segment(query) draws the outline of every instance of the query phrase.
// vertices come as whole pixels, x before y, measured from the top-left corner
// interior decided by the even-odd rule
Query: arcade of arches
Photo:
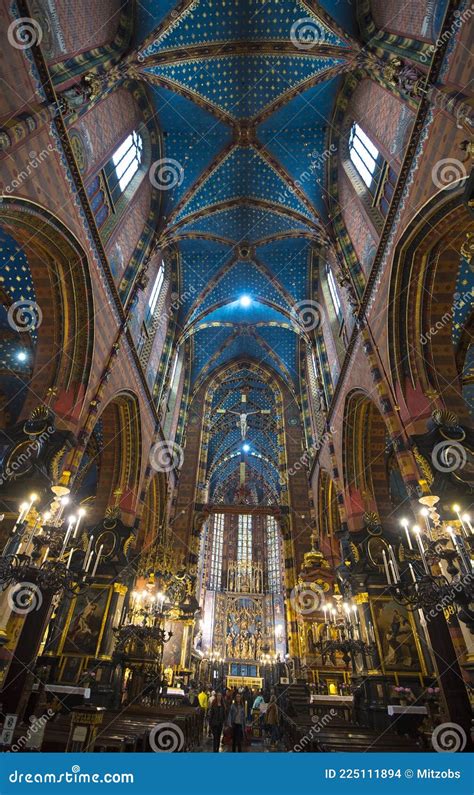
[[[0,716],[17,715],[16,726],[1,733],[2,749],[12,748],[32,715],[49,714],[34,740],[41,750],[156,750],[162,720],[175,726],[174,751],[212,750],[194,691],[243,689],[250,748],[286,750],[439,750],[442,724],[457,724],[456,750],[469,750],[474,662],[474,517],[473,348],[472,103],[469,47],[472,42],[472,10],[465,0],[341,0],[172,0],[47,2],[43,0],[0,0],[3,40],[1,49],[0,168]],[[264,711],[251,708],[260,689],[265,703],[276,696],[278,728],[266,746]],[[335,720],[312,733],[308,728],[332,707]]]

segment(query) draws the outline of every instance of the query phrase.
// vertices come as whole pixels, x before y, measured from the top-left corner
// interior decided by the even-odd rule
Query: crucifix
[[[257,414],[270,414],[270,410],[266,409],[261,409],[250,411],[246,410],[247,395],[244,391],[241,395],[241,410],[239,411],[222,409],[217,409],[217,413],[225,414],[223,413],[234,414],[239,418],[236,425],[240,430],[242,440],[246,440],[248,429],[248,423],[247,418],[252,415]]]

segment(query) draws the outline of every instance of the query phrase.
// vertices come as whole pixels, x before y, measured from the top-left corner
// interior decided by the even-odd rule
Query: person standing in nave
[[[244,737],[246,724],[245,709],[242,699],[241,693],[237,692],[230,709],[228,722],[232,730],[232,752],[242,752],[242,744]]]
[[[219,752],[220,745],[223,727],[226,717],[226,710],[221,692],[217,692],[209,709],[209,727],[213,737],[213,752],[215,753]]]

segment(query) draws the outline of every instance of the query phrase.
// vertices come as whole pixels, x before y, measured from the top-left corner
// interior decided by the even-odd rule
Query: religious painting
[[[416,629],[412,617],[406,609],[390,598],[380,598],[372,600],[371,604],[375,626],[377,630],[379,651],[381,656],[382,669],[386,671],[419,671],[421,667],[421,660],[415,636]]]
[[[181,651],[185,624],[182,622],[175,621],[166,623],[166,629],[172,631],[172,636],[168,642],[164,644],[162,664],[166,668],[180,667],[181,661]]]
[[[75,657],[65,657],[60,677],[61,683],[73,684],[77,683],[83,662],[83,659],[80,655]]]
[[[101,636],[102,627],[105,621],[107,608],[110,592],[108,588],[90,589],[80,594],[75,600],[70,618],[62,653],[68,653],[89,656],[95,656],[98,651],[98,646]]]

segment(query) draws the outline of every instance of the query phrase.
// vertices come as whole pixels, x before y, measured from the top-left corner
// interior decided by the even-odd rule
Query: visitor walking
[[[274,748],[278,742],[279,734],[279,711],[275,695],[272,695],[265,714],[265,720],[267,731],[271,736],[271,743]]]
[[[219,752],[220,745],[223,727],[226,716],[226,711],[222,695],[219,691],[215,697],[209,710],[209,727],[213,737],[213,753]]]
[[[229,715],[229,724],[232,729],[232,752],[241,752],[246,723],[245,710],[241,694],[237,693],[230,708]]]

